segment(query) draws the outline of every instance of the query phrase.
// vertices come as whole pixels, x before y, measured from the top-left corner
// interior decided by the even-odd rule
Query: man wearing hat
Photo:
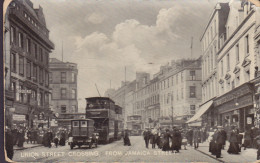
[[[216,149],[215,153],[216,151],[216,158],[222,158],[221,155],[221,151],[223,144],[223,143],[225,140],[225,138],[223,134],[222,133],[222,128],[223,130],[222,126],[217,126],[217,130],[215,134],[215,140],[216,146],[215,151]]]
[[[150,148],[148,147],[149,145],[149,140],[151,136],[151,134],[150,130],[149,130],[146,128],[143,134],[143,135],[145,142],[146,148]]]

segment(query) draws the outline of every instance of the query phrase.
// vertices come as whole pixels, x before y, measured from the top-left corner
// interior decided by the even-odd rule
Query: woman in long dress
[[[230,134],[230,138],[229,140],[230,144],[229,148],[227,152],[230,154],[238,154],[239,152],[238,138],[238,134],[236,130],[233,128]]]

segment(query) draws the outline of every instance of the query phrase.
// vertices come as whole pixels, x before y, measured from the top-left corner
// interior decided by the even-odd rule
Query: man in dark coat
[[[224,151],[224,148],[226,144],[227,137],[227,133],[226,132],[222,126],[221,125],[219,131],[220,129],[221,138],[222,148]]]
[[[8,127],[6,127],[5,134],[5,147],[7,155],[8,158],[12,160],[14,152],[13,148],[14,144],[13,146],[14,141],[13,138],[12,133]]]
[[[163,136],[163,146],[162,150],[164,151],[168,151],[170,149],[169,140],[171,137],[169,130],[170,129],[166,129],[166,131]]]
[[[47,135],[46,142],[47,140],[47,145],[50,149],[51,147],[51,143],[53,140],[53,134],[50,129],[49,131],[48,129]]]
[[[123,138],[124,140],[124,145],[132,146],[131,145],[131,143],[130,142],[128,130],[126,130],[125,129]]]
[[[236,131],[234,126],[232,126],[229,140],[230,144],[229,148],[227,152],[230,154],[238,154],[239,152],[238,137],[237,129]]]
[[[146,129],[143,134],[143,135],[145,142],[146,148],[149,148],[149,140],[151,136],[151,134],[150,130]]]
[[[186,136],[189,144],[190,144],[191,147],[193,144],[193,130],[191,129],[189,129]]]
[[[11,131],[13,138],[13,143],[11,144],[16,145],[17,144],[18,138],[18,130],[16,126],[15,125]]]
[[[179,151],[181,147],[181,134],[179,130],[177,128],[173,127],[172,138],[172,147],[171,148],[173,153],[175,149],[176,152],[180,152]]]
[[[223,135],[222,131],[222,127],[220,126],[218,126],[217,130],[214,136],[215,136],[215,146],[216,144],[215,149],[216,158],[221,158],[221,150],[223,146],[223,142],[225,139],[225,135]]]
[[[200,135],[201,135],[199,130],[196,128],[195,128],[193,132],[194,149],[195,148],[196,150],[199,146],[200,139]]]

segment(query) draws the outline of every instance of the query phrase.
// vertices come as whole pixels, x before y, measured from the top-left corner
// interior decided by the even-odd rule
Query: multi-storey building
[[[205,29],[200,40],[201,41],[202,53],[203,53],[202,58],[202,104],[213,98],[217,96],[217,52],[223,44],[223,42],[226,38],[225,29],[225,22],[226,22],[229,11],[229,7],[228,3],[218,3],[215,7],[213,12],[210,17],[208,24],[207,24]]]
[[[66,123],[64,119],[66,116],[66,114],[78,113],[77,89],[77,79],[78,73],[77,64],[69,62],[63,62],[55,58],[51,58],[50,60],[49,67],[50,73],[49,77],[50,87],[52,92],[51,101],[51,106],[54,113],[59,113],[58,121],[58,125],[61,126],[66,125]]]
[[[160,90],[160,99],[161,117],[168,117],[173,120],[186,120],[193,116],[198,108],[201,101],[201,58],[194,60],[185,60],[173,61],[168,71],[160,77],[160,82],[159,86]]]
[[[217,53],[223,44],[226,39],[225,26],[228,16],[229,10],[229,3],[217,3],[211,15],[203,33],[200,40],[201,44],[202,54],[202,102],[199,107],[199,111],[187,122],[191,125],[195,124],[196,125],[201,125],[202,119],[203,119],[203,123],[208,125],[213,126],[217,124],[217,118],[212,115],[217,115],[217,113],[213,106],[213,100],[218,94],[217,61]],[[204,113],[204,118],[200,118]]]
[[[7,10],[5,24],[6,22],[5,31],[7,31],[5,38],[5,43],[6,83],[5,87],[6,93],[5,95],[8,100],[6,100],[7,121],[9,121],[8,125],[14,124],[26,127],[49,127],[49,120],[51,116],[51,112],[49,106],[49,97],[50,93],[49,88],[49,55],[54,48],[54,44],[49,39],[49,31],[46,26],[45,18],[41,6],[37,9],[33,8],[33,3],[29,0],[20,1],[18,0],[13,0],[10,4]]]
[[[259,52],[255,51],[258,47],[255,37],[255,32],[257,28],[256,21],[260,19],[258,11],[251,3],[243,1],[235,1],[230,4],[230,10],[226,24],[226,40],[220,48],[217,54],[218,74],[218,79],[219,97],[215,101],[214,105],[218,111],[219,115],[218,120],[219,124],[228,127],[231,125],[235,125],[239,127],[242,132],[247,128],[254,126],[255,113],[255,109],[253,105],[253,96],[254,90],[249,81],[255,78],[258,71],[256,67],[259,67]]]

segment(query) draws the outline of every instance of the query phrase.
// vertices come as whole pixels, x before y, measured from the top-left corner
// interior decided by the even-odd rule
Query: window
[[[42,68],[39,68],[39,80],[42,85],[43,82],[43,72]]]
[[[245,38],[245,50],[247,56],[249,53],[249,36],[248,34]]]
[[[196,110],[196,109],[195,105],[190,105],[190,114],[195,114]]]
[[[61,98],[64,99],[66,98],[66,88],[61,88]]]
[[[37,71],[37,67],[34,63],[33,68],[33,80],[36,81],[38,80]]]
[[[19,33],[18,38],[18,46],[22,48],[23,48],[23,34],[21,33]]]
[[[71,93],[72,99],[76,99],[76,90],[74,89],[72,89],[72,95]]]
[[[224,69],[223,64],[223,60],[221,60],[221,76],[225,75],[224,74],[224,70],[222,69]]]
[[[17,92],[16,88],[17,90],[16,86],[16,82],[14,80],[11,84],[11,91],[15,92],[14,93],[15,96],[16,94],[15,100],[16,100],[20,101],[19,100],[17,97]],[[18,97],[19,97],[19,96],[18,95]]]
[[[11,70],[12,72],[16,72],[16,55],[17,54],[13,53],[11,55]]]
[[[41,47],[39,50],[39,52],[40,58],[39,58],[42,63],[43,61],[43,51]]]
[[[52,73],[50,71],[49,76],[49,82],[52,83],[53,82]]]
[[[15,32],[15,28],[11,26],[10,31],[10,41],[11,45],[13,43],[15,43],[16,33]]]
[[[227,71],[231,70],[230,69],[230,56],[231,55],[227,54]]]
[[[18,94],[19,92],[19,101],[22,102],[24,101],[24,95],[21,91],[23,90],[23,88],[22,84],[20,84]]]
[[[72,105],[72,107],[71,112],[74,113],[76,112],[76,105]]]
[[[250,70],[246,70],[248,71],[245,71],[245,81],[249,81],[250,79]]]
[[[66,107],[67,106],[63,105],[61,107],[61,113],[66,113],[67,112]],[[78,122],[77,121],[73,123],[74,127],[78,127]]]
[[[81,121],[81,127],[87,127],[87,121]]]
[[[190,86],[190,98],[195,98],[196,96],[196,87],[194,86]]]
[[[239,58],[239,44],[237,44],[236,47],[236,63],[238,63],[240,59]]]
[[[184,96],[184,94],[183,96],[184,92],[182,87],[181,89],[181,97],[183,100]]]
[[[176,84],[178,84],[178,73],[176,76]]]
[[[183,72],[181,72],[181,82],[183,82]]]
[[[216,20],[214,20],[214,24],[215,36],[217,32],[216,21]]]
[[[44,97],[42,91],[40,94],[40,106],[43,106],[44,101]]]
[[[190,71],[190,76],[191,80],[196,80],[195,75],[196,75],[194,70]]]
[[[31,78],[31,62],[29,61],[27,61],[26,68],[26,76],[27,78]]]
[[[48,86],[49,84],[49,75],[47,71],[45,71],[45,85]]]
[[[24,74],[24,58],[21,56],[19,56],[19,74],[22,75]]]
[[[35,42],[34,47],[34,51],[35,59],[39,58],[38,57],[38,53],[37,44]]]
[[[61,72],[61,83],[66,83],[66,72]]]
[[[31,43],[30,39],[26,39],[26,52],[30,53],[31,51]]]

